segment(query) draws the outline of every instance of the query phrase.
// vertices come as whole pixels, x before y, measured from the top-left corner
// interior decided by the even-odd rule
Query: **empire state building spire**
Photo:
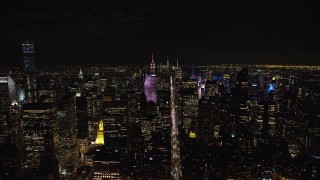
[[[154,63],[154,57],[152,52],[152,63]]]
[[[150,66],[150,73],[151,75],[155,75],[155,64],[153,54],[152,52],[152,60]]]

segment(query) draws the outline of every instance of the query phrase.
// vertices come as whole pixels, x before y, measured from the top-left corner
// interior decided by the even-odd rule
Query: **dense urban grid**
[[[68,179],[72,180],[83,179],[320,179],[320,66],[262,65],[249,65],[227,64],[202,66],[178,64],[178,59],[174,58],[158,59],[156,55],[150,54],[149,64],[129,67],[91,66],[74,66],[36,67],[34,45],[32,41],[25,41],[22,45],[22,55],[23,67],[0,67],[0,179]]]

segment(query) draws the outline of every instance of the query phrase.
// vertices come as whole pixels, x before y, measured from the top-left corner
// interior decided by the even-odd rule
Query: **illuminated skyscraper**
[[[175,71],[176,69],[175,76],[176,78],[181,80],[182,78],[182,69],[179,67],[178,60],[177,58],[176,66]]]
[[[186,134],[189,134],[189,131],[194,128],[195,123],[197,119],[198,113],[198,97],[196,93],[195,89],[189,88],[185,88],[187,89],[181,89],[179,93],[181,94],[181,112],[182,127],[185,131]]]
[[[22,108],[22,121],[25,150],[26,160],[23,167],[29,170],[41,171],[41,164],[49,158],[50,160],[45,164],[52,166],[52,168],[57,168],[57,163],[55,166],[50,163],[54,162],[54,158],[57,153],[59,140],[58,131],[58,124],[56,116],[57,110],[56,106],[54,104],[44,103],[25,103]]]
[[[8,134],[9,133],[8,122],[9,113],[10,103],[8,87],[8,78],[6,77],[0,77],[0,144],[4,143],[5,138]]]
[[[79,74],[79,79],[83,79],[83,72],[81,68],[80,67]]]
[[[144,86],[144,94],[145,92],[147,102],[151,102],[149,101],[156,103],[157,101],[157,77],[151,75],[147,75],[145,79]]]
[[[75,99],[74,95],[68,96],[70,95],[65,95],[58,101],[57,106],[57,120],[59,124],[59,150],[58,154],[59,168],[60,177],[65,177],[71,174],[75,167],[76,167],[79,160],[79,147],[77,142],[76,133],[76,112]]]
[[[97,133],[97,137],[95,141],[95,144],[100,145],[104,145],[104,127],[103,120],[100,120],[98,129]]]
[[[12,104],[12,102],[16,102],[17,98],[16,88],[16,84],[14,80],[8,75],[8,77],[7,75],[8,82],[9,98],[11,102]]]
[[[0,145],[3,141],[4,143],[4,138],[11,133],[11,127],[9,117],[10,104],[11,106],[13,102],[14,103],[16,104],[16,87],[15,82],[9,75],[5,77],[0,77]]]
[[[93,160],[93,175],[92,179],[107,179],[118,180],[125,179],[123,175],[123,163],[122,157],[120,152],[116,150],[109,149],[105,146],[99,146],[92,152]]]
[[[196,80],[197,79],[197,75],[195,74],[195,70],[193,64],[192,66],[190,79],[192,80]]]
[[[94,142],[96,138],[96,126],[98,125],[100,118],[99,114],[100,116],[102,105],[102,101],[101,96],[97,96],[96,94],[92,94],[91,96],[87,96],[86,98],[87,104],[87,115],[89,116],[88,123],[88,135],[90,142]],[[96,92],[91,92],[94,93]]]
[[[128,143],[128,102],[126,101],[112,101],[108,102],[104,102],[103,107],[104,115],[103,119],[105,127],[106,138],[105,141],[106,141],[108,146],[114,149],[118,149],[119,151],[123,152],[127,151]],[[100,120],[99,127],[101,123],[101,121]]]
[[[157,122],[157,126],[156,128],[161,131],[162,130],[169,129],[171,124],[170,117],[170,91],[168,90],[161,90],[163,91],[158,91],[157,98],[157,108],[159,109],[157,114],[158,114]]]
[[[147,74],[144,83],[144,92],[146,96],[147,102],[149,102],[151,101],[155,103],[157,102],[157,86],[158,80],[155,73],[155,64],[153,56],[153,53],[152,56],[152,60],[150,66],[150,74]]]
[[[154,61],[153,54],[152,55],[152,60],[150,66],[150,74],[153,76],[155,76],[155,66],[156,66]]]
[[[198,101],[198,117],[195,130],[196,130],[196,132],[197,138],[198,138],[205,142],[213,141],[213,137],[215,125],[217,125],[217,118],[215,118],[214,113],[214,97],[210,96],[204,96],[203,98]],[[193,134],[190,134],[189,132],[189,136]]]
[[[10,106],[10,109],[9,120],[8,124],[12,138],[12,142],[18,149],[21,153],[23,150],[23,143],[21,143],[23,140],[23,131],[21,125],[21,111],[20,106],[16,103],[13,102]]]
[[[206,80],[204,80],[199,76],[198,75],[197,85],[197,89],[198,99],[201,99],[205,94],[205,90]]]
[[[35,102],[37,101],[37,97],[36,88],[37,90],[36,83],[36,69],[34,53],[34,45],[32,41],[28,40],[22,43],[22,50],[23,56],[24,68],[26,75],[26,81],[27,97],[27,101],[30,102]]]

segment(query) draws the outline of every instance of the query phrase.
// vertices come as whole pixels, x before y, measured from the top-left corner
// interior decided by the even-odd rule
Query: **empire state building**
[[[150,74],[151,76],[155,76],[156,75],[155,72],[155,66],[156,66],[154,61],[153,54],[152,55],[152,60],[150,64]]]

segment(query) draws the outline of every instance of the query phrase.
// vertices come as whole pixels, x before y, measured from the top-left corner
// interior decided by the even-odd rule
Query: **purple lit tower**
[[[155,72],[155,63],[153,57],[153,53],[152,55],[152,60],[150,66],[150,73],[146,75],[146,77],[144,83],[144,92],[146,96],[146,101],[148,102],[152,101],[152,102],[156,103],[157,99],[157,78]]]
[[[153,76],[155,76],[155,63],[153,57],[153,52],[152,55],[152,60],[150,64],[150,74]]]

